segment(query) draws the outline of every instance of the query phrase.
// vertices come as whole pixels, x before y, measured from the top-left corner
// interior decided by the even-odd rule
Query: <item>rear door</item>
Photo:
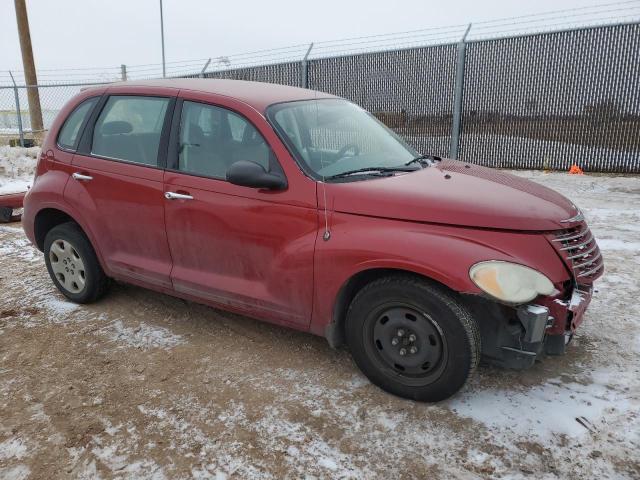
[[[77,152],[72,161],[73,174],[65,190],[65,200],[75,208],[92,231],[110,275],[147,286],[170,288],[171,258],[167,242],[164,218],[163,175],[171,114],[175,103],[176,89],[135,90],[119,87],[108,91],[84,133]]]
[[[288,155],[281,143],[277,145],[275,134],[253,109],[229,99],[218,99],[214,105],[206,95],[193,92],[181,92],[175,112],[168,166],[165,176],[165,191],[182,196],[165,201],[168,238],[173,261],[172,280],[175,290],[260,318],[305,328],[310,322],[313,286],[313,254],[317,229],[315,183],[297,172],[297,176],[288,174],[289,189],[281,191],[270,191],[232,185],[225,178],[227,168],[237,160],[251,160],[272,171],[283,167],[277,159]]]

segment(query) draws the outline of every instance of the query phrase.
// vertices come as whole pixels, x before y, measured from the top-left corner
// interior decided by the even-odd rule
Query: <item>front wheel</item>
[[[481,349],[478,327],[468,310],[455,295],[442,288],[415,277],[398,275],[383,278],[367,285],[356,295],[349,308],[346,323],[346,339],[356,363],[363,372],[372,382],[388,392],[407,398],[421,401],[434,402],[448,398],[461,388],[474,371],[479,361]]]

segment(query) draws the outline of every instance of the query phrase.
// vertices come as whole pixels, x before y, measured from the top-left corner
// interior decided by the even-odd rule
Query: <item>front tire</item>
[[[415,277],[400,275],[394,275],[377,280],[367,285],[356,295],[348,310],[345,329],[346,339],[356,364],[373,383],[386,391],[402,397],[420,401],[435,402],[446,399],[462,388],[477,366],[481,354],[480,334],[476,323],[468,310],[455,295],[441,287]]]
[[[99,263],[92,245],[80,227],[75,222],[69,222],[55,226],[49,231],[45,237],[44,247],[45,261],[49,275],[58,289],[68,298],[74,302],[82,304],[94,302],[103,296],[108,288],[108,279]]]

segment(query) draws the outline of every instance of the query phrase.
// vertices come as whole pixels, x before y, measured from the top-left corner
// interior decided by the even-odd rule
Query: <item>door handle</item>
[[[166,199],[171,200],[179,199],[180,200],[192,200],[193,196],[186,194],[182,194],[174,192],[165,192],[164,196],[165,196]]]
[[[94,178],[92,176],[86,175],[76,172],[72,174],[72,176],[75,180],[82,181],[90,181]]]

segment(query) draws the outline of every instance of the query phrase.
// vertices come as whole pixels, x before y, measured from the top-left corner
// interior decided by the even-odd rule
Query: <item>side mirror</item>
[[[254,188],[277,190],[281,190],[287,187],[286,179],[278,175],[267,172],[264,167],[252,161],[241,160],[232,164],[226,172],[226,179],[232,184]]]

